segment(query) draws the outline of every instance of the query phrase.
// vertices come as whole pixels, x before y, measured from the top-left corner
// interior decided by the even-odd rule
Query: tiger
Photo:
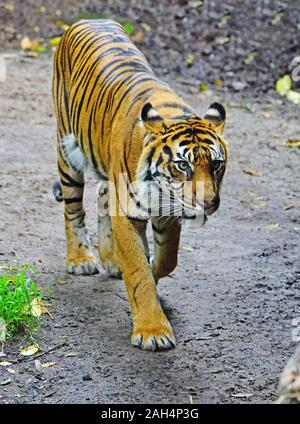
[[[217,102],[212,103],[202,118],[166,83],[156,76],[145,57],[132,41],[121,24],[109,19],[97,20],[81,20],[73,24],[64,34],[54,54],[53,83],[53,98],[57,127],[57,156],[59,179],[54,184],[54,194],[57,200],[64,202],[64,215],[67,251],[66,262],[67,272],[75,275],[99,273],[100,268],[91,246],[85,223],[85,211],[83,203],[84,177],[86,169],[93,170],[99,182],[98,202],[100,206],[107,206],[112,194],[111,187],[115,187],[117,212],[121,203],[118,190],[122,182],[120,175],[126,175],[125,191],[131,204],[136,205],[120,213],[98,214],[98,251],[102,266],[111,276],[120,277],[124,280],[131,309],[133,328],[131,339],[132,345],[147,351],[167,350],[175,347],[176,341],[174,333],[157,294],[157,284],[160,279],[171,274],[177,265],[181,228],[187,223],[196,222],[199,216],[206,218],[218,209],[220,201],[220,190],[227,163],[228,149],[223,133],[226,117],[225,107]],[[169,190],[173,203],[173,214],[152,213],[144,202],[147,185],[152,183],[155,187],[153,196],[158,204],[159,196]],[[146,230],[150,221],[154,240],[153,258],[150,258]],[[183,204],[182,196],[184,183],[189,183],[191,188]],[[201,202],[196,194],[196,185],[199,181],[204,189]]]

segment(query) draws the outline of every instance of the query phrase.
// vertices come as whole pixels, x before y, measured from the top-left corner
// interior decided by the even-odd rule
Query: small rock
[[[241,91],[247,87],[247,83],[239,81],[233,81],[231,84],[232,88],[236,91]]]

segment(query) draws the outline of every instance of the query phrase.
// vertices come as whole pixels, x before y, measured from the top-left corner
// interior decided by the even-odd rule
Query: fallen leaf
[[[300,147],[300,139],[289,139],[283,143],[282,144],[283,146],[291,148]]]
[[[131,37],[131,38],[133,41],[139,43],[137,42],[142,42],[144,38],[144,34],[142,32],[138,31],[139,32],[135,32]]]
[[[34,298],[31,302],[31,315],[35,317],[40,317],[40,316],[42,313],[41,307],[41,303],[39,298]]]
[[[229,20],[230,19],[230,15],[224,15],[220,20],[217,25],[218,27],[219,28],[223,28]]]
[[[11,383],[11,379],[9,378],[7,379],[6,379],[0,382],[0,385],[3,386],[7,385]]]
[[[264,227],[269,230],[274,230],[279,228],[279,224],[277,223],[275,224],[269,224]]]
[[[189,404],[194,404],[192,395],[190,393],[189,398]]]
[[[21,349],[20,354],[20,355],[25,356],[31,356],[33,355],[39,351],[39,346],[37,345],[32,345],[27,348],[25,348]]]
[[[284,76],[278,79],[276,83],[276,90],[278,93],[278,94],[282,96],[287,94],[291,89],[292,85],[292,81],[290,75],[284,75]]]
[[[41,300],[41,298],[34,298],[31,302],[31,315],[37,317],[39,317],[43,314],[48,314],[52,319],[53,317],[53,316],[50,312],[47,307]]]
[[[193,8],[197,8],[202,6],[203,4],[203,0],[193,0],[189,2],[188,5],[189,7]]]
[[[207,91],[207,85],[205,83],[201,83],[200,86],[200,92],[204,92]]]
[[[270,113],[265,111],[263,111],[259,114],[264,118],[270,118]]]
[[[287,99],[292,102],[296,104],[300,104],[300,92],[297,92],[293,90],[289,90],[287,94],[286,95]]]
[[[149,32],[150,32],[152,28],[151,27],[151,26],[146,23],[141,23],[141,26],[144,31]]]
[[[276,13],[272,19],[271,22],[272,25],[275,26],[280,23],[281,20],[284,15],[284,13],[280,12],[278,13]]]
[[[251,64],[256,56],[257,56],[257,52],[256,51],[252,51],[248,53],[246,58],[244,59],[244,63],[247,65]]]
[[[14,374],[17,372],[15,370],[11,368],[7,368],[7,370],[10,374]]]
[[[286,211],[291,209],[295,207],[295,205],[294,204],[290,204],[286,203],[283,205],[283,209]]]
[[[57,362],[53,361],[51,362],[47,362],[43,364],[42,365],[43,368],[48,368],[53,366],[57,364]]]
[[[44,45],[45,46],[37,46],[37,47],[32,49],[34,52],[41,53],[47,52],[49,49],[48,47]]]
[[[12,363],[7,361],[0,361],[0,366],[7,366],[12,365]]]
[[[191,246],[186,246],[188,245],[184,246],[183,245],[183,250],[188,251],[190,252],[194,250]]]
[[[57,284],[62,285],[66,284],[66,281],[65,280],[61,278],[61,279],[56,280]]]
[[[248,398],[253,396],[253,394],[251,393],[236,393],[238,394],[233,394],[230,396],[237,398]]]
[[[78,356],[78,352],[71,352],[73,351],[69,352],[66,354],[66,357],[74,357]]]
[[[37,40],[33,40],[28,37],[24,37],[21,41],[21,49],[27,51],[29,50],[34,51],[40,46],[40,44]]]
[[[214,85],[217,87],[222,87],[222,80],[220,79],[215,79],[214,81]]]
[[[50,39],[49,43],[51,47],[55,47],[56,46],[60,43],[61,39],[61,37],[54,37]]]
[[[3,265],[1,267],[0,265],[0,270],[15,271],[19,270],[18,269],[18,268],[12,266],[6,265],[7,266]]]
[[[230,42],[230,37],[228,36],[219,36],[221,37],[217,37],[215,41],[217,42],[215,43],[222,45],[226,44]]]
[[[248,175],[253,176],[259,176],[263,175],[258,171],[253,169],[244,169],[243,172]]]
[[[10,3],[8,3],[4,5],[4,7],[6,10],[11,12],[14,11],[14,4]]]
[[[188,66],[192,66],[194,63],[194,55],[192,54],[188,54],[186,61],[186,63]]]

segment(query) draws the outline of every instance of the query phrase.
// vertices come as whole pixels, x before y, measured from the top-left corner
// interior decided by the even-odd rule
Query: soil
[[[292,319],[300,317],[299,202],[299,148],[289,148],[283,145],[289,139],[299,138],[299,107],[268,94],[258,97],[248,91],[236,93],[229,88],[212,86],[205,92],[200,92],[188,68],[182,73],[175,71],[163,77],[202,114],[212,101],[222,101],[226,107],[228,118],[225,135],[230,147],[230,159],[224,182],[219,210],[200,229],[184,229],[180,249],[179,264],[173,275],[159,282],[159,294],[174,329],[177,340],[177,348],[166,352],[146,353],[130,345],[131,321],[126,292],[122,280],[111,279],[105,274],[83,277],[67,275],[65,271],[65,241],[62,205],[55,202],[52,193],[52,183],[57,176],[56,163],[56,133],[51,97],[52,56],[46,54],[31,58],[6,44],[7,80],[0,83],[0,162],[1,168],[0,191],[0,262],[34,263],[41,270],[40,285],[51,290],[47,295],[53,319],[44,314],[39,339],[41,357],[19,357],[19,339],[5,343],[6,360],[12,360],[15,374],[9,374],[6,367],[0,367],[0,382],[10,377],[11,383],[0,388],[0,403],[188,403],[191,395],[195,403],[269,403],[275,400],[279,375],[296,345],[292,338]],[[89,230],[92,243],[96,243],[96,182],[90,175],[85,196]],[[227,60],[235,66],[235,55],[228,57],[220,50],[215,61]],[[37,369],[35,359],[43,363],[56,362],[52,367]],[[146,54],[157,59],[159,55],[145,42]],[[166,64],[172,63],[172,50],[164,50]],[[156,18],[159,22],[165,17],[168,26],[168,16],[157,13]],[[259,92],[265,85],[259,76],[257,83]],[[127,9],[134,20],[133,6]],[[224,7],[234,2],[217,2]],[[156,46],[157,38],[153,37],[151,46]],[[208,68],[204,69],[206,80],[209,76]],[[159,61],[154,60],[154,67],[159,68]],[[25,28],[24,21],[17,33]],[[166,47],[171,40],[166,38]]]
[[[156,2],[149,0],[140,1],[134,0],[67,0],[62,3],[60,0],[7,0],[3,2],[5,7],[0,8],[0,21],[3,25],[3,30],[0,34],[0,45],[10,48],[20,46],[20,40],[25,36],[44,40],[61,35],[63,24],[69,24],[83,18],[112,18],[122,23],[129,22],[134,25],[133,38],[149,60],[155,71],[161,76],[172,78],[180,75],[184,79],[189,78],[194,80],[195,85],[205,84],[210,85],[221,84],[225,90],[246,91],[259,95],[264,92],[273,90],[275,82],[281,75],[287,73],[293,58],[299,54],[300,10],[300,3],[296,0],[283,1],[279,0],[211,0],[207,1],[195,0],[163,0]]]

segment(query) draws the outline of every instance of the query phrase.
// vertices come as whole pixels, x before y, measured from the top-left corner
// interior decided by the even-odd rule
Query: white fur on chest
[[[99,173],[105,177],[107,176],[101,165],[97,164],[98,168],[96,169],[89,163],[84,153],[77,142],[73,133],[71,133],[62,138],[61,145],[63,156],[65,160],[72,168],[81,173],[85,171],[89,167],[96,172],[97,178],[102,179],[99,177]]]

